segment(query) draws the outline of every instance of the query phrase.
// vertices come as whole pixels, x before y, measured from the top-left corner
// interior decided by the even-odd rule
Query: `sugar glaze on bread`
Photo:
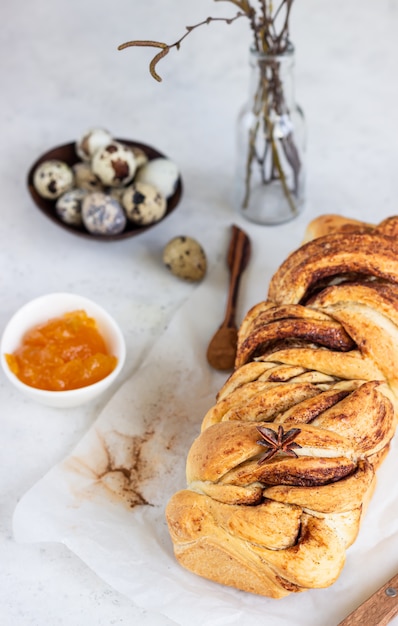
[[[183,567],[212,581],[260,595],[281,598],[293,592],[327,587],[335,582],[343,569],[347,549],[356,539],[363,515],[374,489],[376,472],[388,451],[398,420],[398,218],[389,218],[377,226],[335,216],[322,216],[309,224],[303,245],[289,256],[273,276],[266,300],[250,309],[240,327],[235,369],[218,394],[216,403],[204,417],[200,433],[187,454],[187,488],[174,494],[166,507],[166,517],[176,558]],[[290,432],[294,438],[293,455],[280,448],[264,462],[259,426],[276,440]]]

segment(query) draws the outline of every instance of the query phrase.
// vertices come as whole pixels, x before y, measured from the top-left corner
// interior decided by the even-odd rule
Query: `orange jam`
[[[54,318],[29,330],[24,336],[21,344],[13,353],[5,355],[8,365],[13,373],[24,383],[30,386],[44,390],[59,391],[70,390],[88,386],[103,379],[113,371],[117,363],[117,358],[109,354],[104,341],[97,328],[95,320],[91,318],[82,310],[65,313],[62,317]]]

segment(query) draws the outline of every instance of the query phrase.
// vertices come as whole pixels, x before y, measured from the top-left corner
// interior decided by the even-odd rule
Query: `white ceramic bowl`
[[[82,296],[69,293],[53,293],[36,298],[29,302],[16,312],[8,323],[3,333],[0,346],[2,367],[6,375],[16,388],[32,399],[47,405],[60,408],[65,408],[77,406],[92,400],[97,397],[103,392],[116,380],[122,369],[125,361],[126,351],[124,338],[119,327],[113,318],[100,306],[94,302]],[[105,342],[110,353],[117,357],[118,361],[115,369],[106,377],[100,381],[91,385],[77,389],[65,391],[50,391],[38,389],[27,385],[20,381],[10,370],[5,357],[6,353],[11,353],[19,346],[26,331],[38,324],[43,323],[52,318],[60,316],[67,312],[85,309],[88,315],[96,320],[98,328]]]

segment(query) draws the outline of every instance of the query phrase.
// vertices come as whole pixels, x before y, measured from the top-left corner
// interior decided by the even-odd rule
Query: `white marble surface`
[[[164,81],[159,86],[146,71],[152,52],[144,49],[117,51],[117,45],[133,37],[175,41],[187,26],[209,16],[235,13],[226,3],[186,0],[112,0],[68,0],[3,0],[0,11],[2,18],[1,54],[0,247],[0,285],[2,297],[0,332],[17,307],[37,295],[57,290],[73,291],[97,300],[117,318],[127,338],[128,357],[123,376],[126,380],[195,286],[176,281],[161,265],[161,249],[176,234],[196,235],[205,246],[211,268],[224,261],[219,244],[232,221],[244,226],[253,239],[254,251],[273,242],[263,275],[273,272],[289,251],[297,246],[308,220],[323,212],[336,212],[376,222],[397,211],[396,181],[398,157],[397,132],[398,0],[356,0],[325,3],[314,0],[298,0],[293,11],[292,32],[297,51],[296,87],[298,99],[306,111],[309,133],[308,166],[308,200],[305,212],[294,222],[274,229],[243,223],[230,206],[234,145],[234,120],[246,93],[248,73],[247,56],[250,34],[243,21],[230,26],[215,23],[191,35],[178,53],[172,53],[159,65]],[[25,492],[56,463],[66,456],[87,430],[116,388],[111,389],[99,402],[66,412],[42,407],[21,398],[1,374],[0,381],[1,470],[0,475],[0,619],[5,626],[95,626],[115,624],[141,624],[147,626],[168,626],[170,619],[141,610],[105,584],[61,544],[19,545],[13,541],[11,520],[15,505]],[[26,190],[25,177],[32,160],[49,148],[69,141],[94,124],[107,127],[117,136],[132,138],[155,146],[179,162],[186,187],[180,209],[154,229],[138,238],[110,244],[92,242],[67,234],[35,210]],[[267,285],[248,273],[241,300],[242,311],[265,295]]]

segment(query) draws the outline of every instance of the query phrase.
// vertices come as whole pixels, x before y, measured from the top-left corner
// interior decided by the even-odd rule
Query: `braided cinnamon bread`
[[[346,550],[355,540],[365,510],[375,485],[375,472],[385,456],[398,423],[398,218],[391,218],[376,226],[333,216],[324,216],[309,224],[304,245],[290,255],[271,279],[267,300],[251,308],[240,327],[235,370],[218,393],[217,402],[204,417],[201,432],[190,449],[187,460],[187,488],[175,494],[167,505],[166,516],[177,559],[184,567],[211,580],[257,594],[280,598],[290,593],[329,586],[336,581],[344,565]]]

